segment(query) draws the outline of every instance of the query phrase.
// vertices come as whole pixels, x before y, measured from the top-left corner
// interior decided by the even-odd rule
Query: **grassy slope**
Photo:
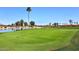
[[[56,49],[56,51],[79,51],[79,31],[76,32],[76,33],[72,38],[69,45],[65,46],[61,48]]]
[[[77,30],[75,29],[76,30],[72,29],[34,29],[32,30],[26,30],[13,32],[7,33],[0,33],[0,50],[54,50],[67,45],[71,42],[70,41],[71,38]]]

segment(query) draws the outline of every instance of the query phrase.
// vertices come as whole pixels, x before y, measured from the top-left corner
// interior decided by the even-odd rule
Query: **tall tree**
[[[17,26],[20,26],[20,21],[18,21],[14,24]]]
[[[22,18],[20,21],[20,26],[24,26],[24,20]]]
[[[58,27],[58,23],[57,23],[52,24],[56,27],[57,25]]]
[[[35,25],[35,22],[34,21],[30,21],[30,25],[33,26]]]
[[[31,7],[27,7],[26,11],[28,12],[28,24],[29,26],[30,16],[30,12],[32,11]]]
[[[73,23],[77,25],[78,25],[78,21],[76,22]]]
[[[71,26],[73,23],[73,22],[70,18],[69,22]]]
[[[24,26],[27,26],[28,25],[27,22],[24,22]]]
[[[11,25],[14,26],[13,22]]]

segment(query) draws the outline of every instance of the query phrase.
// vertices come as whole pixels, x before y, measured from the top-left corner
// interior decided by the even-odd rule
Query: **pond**
[[[0,30],[0,32],[13,32],[15,30],[11,30],[7,29],[8,30]]]

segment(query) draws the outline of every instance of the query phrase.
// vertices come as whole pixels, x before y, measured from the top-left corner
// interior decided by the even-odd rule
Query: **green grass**
[[[78,30],[76,29],[52,29],[48,28],[50,29],[46,28],[44,29],[39,29],[25,30],[13,32],[4,33],[0,33],[0,50],[7,50],[11,51],[9,50],[20,51],[26,51],[24,50],[29,51],[42,51],[51,50],[55,50],[59,48],[61,48],[65,46],[70,44],[70,41],[71,39],[75,34]]]

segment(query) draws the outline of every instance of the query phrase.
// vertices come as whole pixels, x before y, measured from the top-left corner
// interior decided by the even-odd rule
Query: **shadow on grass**
[[[0,33],[0,34],[4,34],[2,33]]]
[[[52,50],[55,51],[79,51],[79,31],[76,32],[76,33],[72,38],[70,42],[70,44],[58,49]]]

